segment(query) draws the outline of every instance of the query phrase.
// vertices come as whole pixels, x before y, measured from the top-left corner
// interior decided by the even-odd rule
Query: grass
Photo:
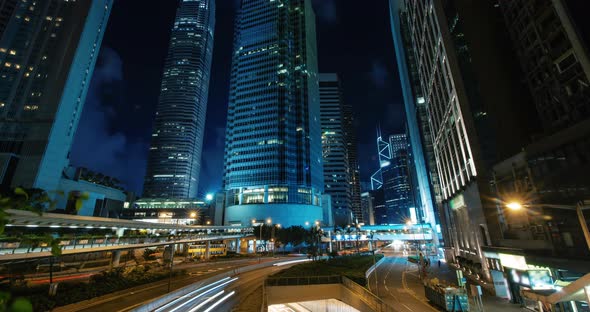
[[[349,256],[342,256],[330,259],[304,263],[292,267],[273,275],[273,277],[296,277],[340,275],[349,278],[359,284],[365,286],[367,282],[365,276],[366,271],[373,265],[374,260],[372,255],[367,256],[357,255],[353,255]],[[375,257],[375,261],[378,261],[384,256],[378,253]]]

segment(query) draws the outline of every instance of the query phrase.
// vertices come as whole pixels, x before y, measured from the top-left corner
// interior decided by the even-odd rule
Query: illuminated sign
[[[536,290],[540,290],[553,289],[553,281],[549,271],[547,270],[528,270],[527,273],[528,273],[529,281],[531,289]]]
[[[524,256],[507,254],[499,253],[500,263],[501,261],[502,266],[515,269],[523,270],[527,270],[528,268],[526,261]]]

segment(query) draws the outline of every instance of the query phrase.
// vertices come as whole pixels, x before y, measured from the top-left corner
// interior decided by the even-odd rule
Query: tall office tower
[[[363,215],[364,220],[366,225],[376,225],[375,219],[375,215],[376,211],[380,210],[384,207],[383,188],[378,190],[373,190],[366,192],[361,193],[361,203]]]
[[[62,171],[68,166],[68,155],[86,96],[112,5],[112,0],[80,1],[48,0],[44,1],[22,0],[16,4],[12,1],[2,1],[2,14],[12,14],[0,18],[1,35],[0,42],[0,171],[3,185],[41,188],[50,191],[57,190]]]
[[[425,102],[420,86],[417,64],[413,53],[407,50],[410,43],[408,28],[400,10],[400,5],[403,5],[403,1],[396,1],[390,0],[390,11],[391,25],[398,68],[407,122],[407,130],[410,142],[410,149],[407,154],[411,155],[412,173],[416,180],[413,186],[415,201],[422,222],[429,223],[433,229],[437,227],[436,202],[435,197],[439,188],[434,155],[432,148],[432,136],[428,127],[428,121],[424,107]]]
[[[344,127],[344,113],[340,82],[337,74],[331,73],[320,73],[319,78],[320,112],[320,117],[322,136],[323,162],[324,185],[325,193],[330,195],[335,224],[346,225],[352,223],[351,184],[351,169],[349,164],[348,147],[346,133]]]
[[[184,1],[179,3],[174,24],[172,28],[170,42],[162,79],[159,102],[157,108],[144,185],[143,197],[160,198],[196,198],[201,164],[201,158],[212,58],[215,17],[215,0]]]
[[[470,2],[452,0],[405,0],[398,3],[391,2],[394,27],[398,26],[406,29],[398,31],[408,39],[394,40],[398,54],[402,49],[413,57],[416,72],[421,97],[416,97],[416,104],[425,104],[432,141],[437,172],[440,179],[441,195],[441,214],[448,232],[445,242],[447,261],[460,263],[485,279],[490,280],[489,264],[484,256],[482,247],[501,240],[497,210],[493,205],[489,187],[489,178],[494,162],[514,153],[530,142],[530,135],[534,130],[534,118],[529,114],[533,103],[519,80],[520,72],[510,49],[505,48],[509,41],[499,10],[493,0]],[[396,23],[397,18],[404,22]]]
[[[411,193],[410,176],[408,165],[408,141],[405,134],[395,134],[389,136],[389,144],[391,152],[390,164],[381,168],[383,179],[383,188],[385,203],[385,214],[381,214],[376,221],[380,224],[403,224],[409,221],[415,223],[417,220],[414,209],[414,215],[411,214],[411,208],[415,207],[413,197]]]
[[[576,2],[560,0],[535,2],[528,0],[500,0],[500,6],[508,29],[519,58],[520,64],[524,72],[524,76],[532,94],[545,131],[560,130],[590,117],[590,56],[571,14],[568,2]]]
[[[371,175],[370,180],[371,190],[376,190],[382,188],[384,183],[382,173],[382,168],[390,165],[391,157],[392,157],[389,142],[383,140],[379,129],[378,128],[377,137],[377,150],[379,162],[379,168],[376,172]]]
[[[345,103],[343,106],[343,122],[348,154],[351,196],[351,207],[353,214],[354,223],[365,223],[369,222],[365,219],[363,211],[361,207],[361,194],[360,171],[358,161],[357,137],[354,122],[353,111],[352,106]]]
[[[320,114],[316,48],[315,17],[310,0],[271,1],[261,0],[242,0],[236,20],[225,150],[224,187],[227,192],[225,224],[250,224],[269,219],[284,226],[310,224],[316,221],[322,221],[321,194],[324,185],[323,180]]]

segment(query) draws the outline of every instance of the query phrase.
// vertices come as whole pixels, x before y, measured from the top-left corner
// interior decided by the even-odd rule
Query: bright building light
[[[206,195],[206,200],[209,201],[213,200],[213,194],[209,193],[207,194]]]
[[[511,202],[507,204],[506,207],[513,210],[519,210],[523,208],[522,204],[521,204],[517,202]]]

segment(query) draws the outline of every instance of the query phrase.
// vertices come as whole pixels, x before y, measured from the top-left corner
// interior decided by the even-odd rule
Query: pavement
[[[440,308],[430,304],[425,295],[423,283],[419,278],[417,265],[406,260],[408,256],[404,256],[400,253],[385,252],[385,258],[376,270],[377,274],[377,283],[376,285],[374,273],[369,278],[369,288],[386,302],[401,312],[411,312],[444,311]],[[496,312],[529,311],[522,308],[518,305],[509,303],[508,301],[488,294],[484,292],[482,299],[485,312]],[[432,260],[432,265],[429,269],[429,278],[437,278],[442,281],[446,281],[452,284],[457,284],[456,274],[454,269],[442,261],[439,268],[437,262]],[[479,311],[472,298],[470,298],[470,311]]]

